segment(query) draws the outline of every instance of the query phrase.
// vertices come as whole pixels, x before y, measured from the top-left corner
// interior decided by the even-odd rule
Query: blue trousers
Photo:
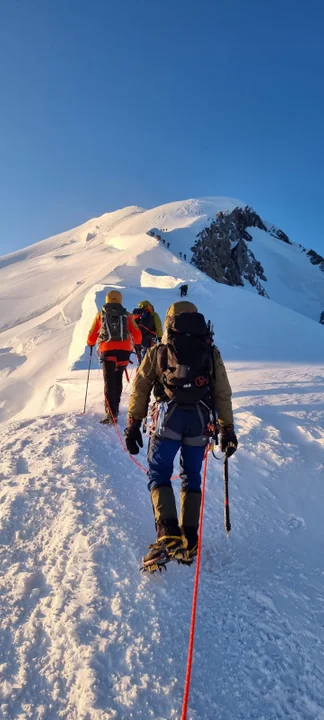
[[[199,491],[201,484],[201,470],[207,439],[203,434],[209,418],[208,411],[197,410],[195,406],[186,408],[177,407],[170,412],[170,420],[166,415],[165,429],[162,435],[153,435],[150,440],[148,452],[148,459],[149,467],[148,474],[149,480],[148,487],[149,491],[162,486],[171,486],[171,478],[175,456],[180,448],[180,476],[182,489],[188,491]]]

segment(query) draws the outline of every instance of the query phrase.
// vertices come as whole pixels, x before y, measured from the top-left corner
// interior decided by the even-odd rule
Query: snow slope
[[[215,325],[215,338],[226,361],[232,386],[239,451],[230,464],[232,532],[227,540],[223,531],[221,462],[209,461],[195,652],[188,720],[281,720],[324,720],[323,681],[324,605],[322,508],[324,499],[324,335],[322,326],[291,310],[244,290],[218,285],[145,234],[153,227],[168,227],[176,239],[187,226],[192,234],[223,201],[214,200],[171,204],[154,212],[132,207],[90,222],[79,228],[5,258],[0,271],[3,327],[0,337],[1,424],[0,493],[0,617],[0,716],[11,720],[111,720],[165,720],[180,718],[193,584],[193,569],[172,565],[164,575],[145,577],[138,572],[143,552],[155,536],[145,476],[122,450],[115,429],[98,425],[102,408],[102,376],[96,358],[91,373],[87,415],[82,414],[88,352],[84,345],[88,328],[109,287],[121,287],[126,307],[131,308],[147,296],[161,315],[179,295],[178,285],[188,281],[190,298]],[[131,382],[135,369],[130,367],[130,385],[125,380],[120,427],[124,427]]]
[[[309,258],[301,247],[296,244],[289,245],[258,228],[250,228],[249,231],[252,236],[252,241],[249,246],[265,270],[267,281],[262,283],[268,295],[279,303],[313,319],[318,322],[324,307],[324,274],[318,267],[311,264]],[[253,290],[250,284],[246,284],[246,289]]]

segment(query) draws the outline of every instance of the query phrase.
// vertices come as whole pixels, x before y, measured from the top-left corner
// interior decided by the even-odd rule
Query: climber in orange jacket
[[[129,362],[129,357],[134,345],[141,344],[142,335],[133,317],[122,305],[122,294],[116,290],[110,290],[106,296],[106,303],[96,315],[89,332],[87,343],[90,348],[98,342],[103,370],[104,382],[105,408],[106,415],[101,422],[110,424],[117,420],[122,389],[123,373]]]

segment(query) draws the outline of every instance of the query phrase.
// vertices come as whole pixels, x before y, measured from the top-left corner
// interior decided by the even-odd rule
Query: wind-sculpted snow
[[[168,289],[175,288],[183,282],[182,278],[178,277],[171,276],[161,271],[152,269],[153,268],[148,268],[143,271],[141,277],[141,286],[144,288],[151,288]]]

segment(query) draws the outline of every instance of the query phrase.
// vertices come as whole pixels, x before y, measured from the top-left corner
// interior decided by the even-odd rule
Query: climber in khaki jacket
[[[137,454],[143,445],[140,428],[142,420],[146,417],[152,388],[156,397],[153,430],[149,441],[148,460],[149,464],[148,477],[157,535],[157,540],[143,559],[143,569],[153,571],[173,558],[192,564],[197,551],[199,516],[201,497],[201,468],[208,437],[207,428],[213,415],[212,408],[217,412],[220,431],[220,448],[230,456],[236,450],[237,440],[234,431],[230,384],[219,350],[213,346],[203,317],[191,302],[182,301],[172,304],[166,314],[162,343],[149,349],[141,364],[133,386],[128,411],[128,422],[125,431],[127,448],[131,454]],[[179,522],[171,480],[174,458],[180,448],[180,462],[181,492]]]

